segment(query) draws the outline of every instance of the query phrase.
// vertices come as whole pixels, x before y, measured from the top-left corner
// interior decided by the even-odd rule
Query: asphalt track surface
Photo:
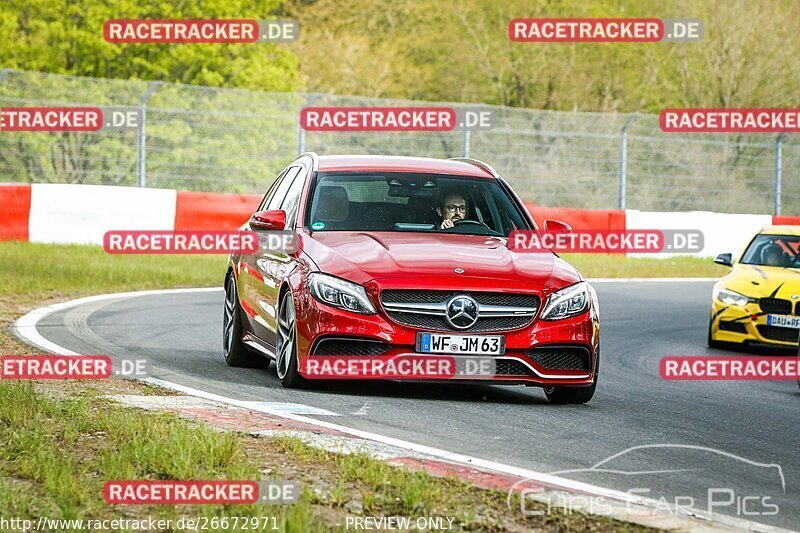
[[[712,282],[707,281],[594,283],[600,299],[602,360],[599,386],[593,401],[583,406],[550,405],[540,389],[518,386],[388,383],[327,383],[313,390],[288,390],[281,387],[273,369],[239,369],[226,367],[221,354],[222,291],[164,294],[95,302],[53,313],[38,323],[38,332],[47,339],[74,352],[150,359],[153,377],[240,400],[304,404],[338,414],[307,414],[313,418],[479,458],[652,497],[664,502],[707,510],[709,489],[717,489],[713,511],[794,530],[800,525],[800,398],[796,381],[691,382],[664,381],[659,374],[659,360],[665,355],[708,355],[729,353],[705,347]],[[595,468],[591,467],[617,454],[622,454]],[[642,445],[663,445],[630,450]]]

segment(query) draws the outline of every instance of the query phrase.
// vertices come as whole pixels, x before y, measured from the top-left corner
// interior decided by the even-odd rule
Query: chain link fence
[[[721,212],[800,214],[800,135],[677,134],[661,132],[656,115],[561,112],[485,106],[495,113],[496,128],[486,131],[375,133],[303,132],[297,123],[301,108],[309,106],[381,106],[466,105],[300,93],[273,93],[127,80],[94,79],[5,69],[0,72],[0,106],[123,106],[141,110],[145,119],[137,131],[107,130],[91,133],[38,133],[0,132],[0,182],[81,183],[262,194],[276,174],[300,152],[410,155],[443,158],[467,156],[485,160],[497,169],[525,199],[541,205],[589,208],[626,208],[663,211],[706,210]]]

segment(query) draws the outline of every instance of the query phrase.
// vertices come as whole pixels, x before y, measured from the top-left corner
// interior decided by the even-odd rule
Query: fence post
[[[139,105],[140,117],[138,133],[137,150],[137,164],[138,168],[137,177],[137,183],[138,187],[146,187],[146,110],[147,102],[153,93],[162,82],[157,81],[149,84],[147,91],[141,96]]]
[[[9,73],[14,70],[11,68],[2,68],[4,69],[0,69],[0,83],[4,83],[6,79],[8,74]]]
[[[305,152],[305,131],[301,126],[299,117],[298,116],[297,131],[297,156]]]
[[[471,133],[469,129],[464,129],[463,133],[462,142],[462,157],[466,158],[470,157],[470,143]]]
[[[774,215],[781,215],[782,174],[782,140],[786,133],[781,133],[776,137],[775,152],[775,173],[774,196]]]
[[[626,209],[627,181],[627,142],[628,130],[630,126],[637,118],[637,113],[631,114],[621,130],[620,145],[620,163],[619,196],[618,205],[620,210]]]
[[[303,154],[306,150],[306,131],[302,127],[300,119],[300,112],[297,115],[297,155]],[[316,93],[311,93],[306,96],[306,107],[312,107],[323,95]]]

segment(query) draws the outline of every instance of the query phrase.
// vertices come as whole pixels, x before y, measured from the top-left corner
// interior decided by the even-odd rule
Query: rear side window
[[[278,176],[273,182],[270,186],[267,192],[264,196],[260,204],[259,203],[258,211],[266,210],[266,206],[275,193],[276,190],[288,170],[288,169],[282,172]]]
[[[294,179],[300,171],[300,167],[295,166],[289,168],[275,191],[274,195],[269,200],[267,204],[266,210],[272,210],[279,209],[283,202],[286,196],[286,194]]]
[[[306,172],[302,170],[296,174],[292,182],[280,207],[283,210],[287,213],[287,224],[285,229],[293,229],[295,225],[295,221],[301,195],[305,181]]]

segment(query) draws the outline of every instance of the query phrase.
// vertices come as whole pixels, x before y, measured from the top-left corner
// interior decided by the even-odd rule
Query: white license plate
[[[501,335],[495,336],[465,335],[430,333],[418,333],[417,338],[417,353],[428,353],[478,355],[503,355],[505,348],[505,337]]]
[[[781,315],[771,315],[767,315],[767,325],[785,327],[789,328],[800,329],[800,317]]]

